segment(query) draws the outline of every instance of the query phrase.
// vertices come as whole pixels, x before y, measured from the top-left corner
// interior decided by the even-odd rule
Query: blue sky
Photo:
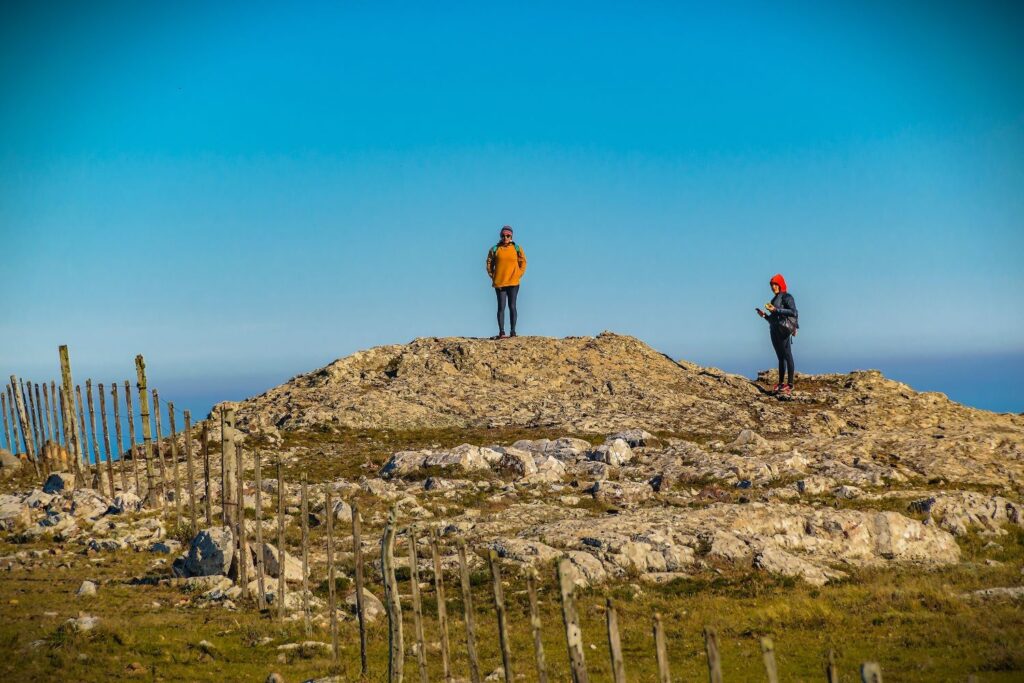
[[[842,370],[870,365],[991,408],[1024,410],[1024,106],[1024,11],[1015,3],[661,3],[523,3],[511,6],[377,2],[282,4],[5,3],[0,12],[0,272],[0,366],[32,379],[55,375],[58,343],[70,344],[78,377],[129,377],[135,353],[144,353],[156,378],[180,393],[237,398],[366,346],[428,336],[494,334],[493,299],[482,261],[501,224],[511,224],[531,263],[520,296],[521,334],[591,335],[606,329],[633,334],[672,355],[745,372],[775,364],[764,325],[751,310],[768,299],[767,279],[784,272],[802,310],[797,369]]]

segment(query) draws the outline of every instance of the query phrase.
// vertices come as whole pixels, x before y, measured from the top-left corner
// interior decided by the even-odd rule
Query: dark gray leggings
[[[503,334],[505,329],[504,322],[504,314],[507,302],[509,310],[510,332],[516,334],[517,313],[516,302],[519,289],[519,285],[511,286],[495,288],[498,306],[497,311],[497,316],[499,332]]]
[[[788,377],[787,383],[792,387],[794,378],[794,363],[792,351],[792,337],[787,333],[779,329],[775,326],[772,326],[770,331],[772,343],[778,359],[778,384],[784,383],[784,376]]]

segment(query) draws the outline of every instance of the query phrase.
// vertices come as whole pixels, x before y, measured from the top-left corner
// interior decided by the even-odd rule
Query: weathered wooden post
[[[167,405],[170,430],[170,455],[172,463],[172,474],[174,482],[175,502],[176,524],[180,527],[182,523],[182,508],[181,497],[180,474],[177,449],[175,412],[173,402],[168,401]]]
[[[6,392],[0,392],[0,413],[2,413],[4,429],[5,439],[7,445],[7,449],[13,454],[17,452],[17,449],[13,447],[10,436],[9,425],[7,414]]]
[[[187,483],[189,494],[190,525],[193,534],[197,532],[197,519],[195,495],[195,485],[191,428],[191,416],[189,410],[183,411],[185,435],[184,439],[184,443],[186,454],[187,476]]]
[[[834,650],[830,649],[828,650],[825,671],[826,671],[827,683],[839,683],[838,667],[835,661]]]
[[[33,395],[33,386],[31,381],[26,383],[22,379],[22,391],[26,392],[27,400],[27,407],[34,443],[41,452],[43,440],[40,434],[36,416],[35,403]]]
[[[419,586],[418,556],[416,546],[416,537],[415,526],[410,526],[408,530],[408,548],[410,572],[411,601],[413,610],[414,634],[416,641],[416,654],[421,683],[428,683],[428,678],[422,615],[422,610]]]
[[[536,589],[537,577],[536,569],[529,567],[526,572],[526,581],[530,612],[530,621],[538,679],[539,683],[547,683],[547,677],[546,662],[542,639],[542,626]]]
[[[111,397],[113,409],[115,436],[115,447],[119,454],[118,462],[119,466],[120,479],[122,486],[122,490],[128,491],[128,482],[125,467],[125,452],[123,444],[123,434],[119,410],[119,401],[117,383],[113,382],[111,385]]]
[[[52,414],[52,419],[54,427],[54,438],[58,445],[61,445],[62,429],[58,420],[58,399],[57,386],[55,381],[51,379],[50,386],[50,394],[51,402],[50,407]],[[63,443],[64,447],[67,448],[69,444]]]
[[[306,472],[301,472],[301,505],[300,510],[302,525],[302,596],[305,632],[308,638],[312,633],[312,628],[310,616],[308,576],[309,571],[308,566],[309,516],[307,482]]]
[[[339,648],[337,622],[336,589],[334,558],[333,525],[333,510],[330,484],[326,484],[325,489],[325,504],[328,511],[326,518],[328,579],[330,627],[332,642],[332,656],[334,663],[339,660]]]
[[[101,382],[98,386],[98,390],[101,419],[103,434],[103,443],[107,469],[109,490],[112,500],[115,496],[114,472],[113,468],[108,426],[105,398],[104,386]]]
[[[209,527],[213,525],[211,493],[211,474],[210,469],[209,440],[209,434],[208,421],[204,421],[202,426],[201,435],[204,465],[204,496],[205,516],[206,526]]]
[[[558,561],[558,576],[562,605],[563,616],[571,673],[574,683],[587,683],[588,677],[585,662],[582,635],[578,614],[574,599],[574,586],[572,577],[573,573],[571,562],[566,556]]]
[[[43,396],[44,410],[46,417],[47,430],[50,440],[59,446],[58,427],[56,420],[56,412],[51,409],[49,386],[44,382],[42,386]],[[53,380],[50,385],[54,385]]]
[[[142,493],[138,461],[136,454],[135,446],[137,442],[134,420],[134,412],[129,380],[125,380],[124,383],[126,404],[129,439],[129,453],[131,457],[133,472],[133,476],[137,495],[142,499]]]
[[[236,476],[234,464],[235,458],[235,422],[234,407],[223,407],[221,413],[221,439],[222,461],[222,487],[221,492],[223,521],[226,526],[234,526],[235,512],[233,499],[236,486]]]
[[[446,598],[443,579],[443,570],[438,547],[438,541],[436,530],[431,528],[429,532],[428,539],[434,570],[435,593],[437,602],[438,622],[440,633],[440,640],[443,674],[445,681],[450,683],[452,679],[450,659],[450,650]]]
[[[507,618],[499,561],[496,553],[492,548],[488,553],[488,560],[492,581],[492,585],[499,636],[499,643],[502,656],[503,669],[506,681],[515,681],[512,665],[511,654],[508,637]]]
[[[389,656],[388,677],[389,683],[398,683],[403,680],[404,662],[404,647],[401,606],[394,564],[394,550],[397,510],[393,505],[389,512],[381,542],[381,565],[385,591],[385,607],[388,618],[389,632]]]
[[[159,469],[160,483],[160,499],[161,511],[166,508],[166,499],[170,489],[168,476],[164,456],[164,447],[163,449],[164,438],[162,430],[160,404],[158,390],[152,389],[153,407],[153,413],[155,421],[154,450],[155,458]],[[179,518],[177,523],[181,523]]]
[[[657,665],[658,669],[659,683],[671,683],[671,679],[664,632],[660,613],[655,613],[653,619],[653,626]]]
[[[77,462],[73,455],[73,449],[70,438],[69,430],[69,419],[67,416],[67,401],[62,387],[58,387],[57,399],[61,417],[61,425],[62,439],[65,446],[65,466],[69,465],[68,461],[73,462]],[[79,478],[77,466],[73,466],[72,470],[76,476],[76,485]]]
[[[13,431],[13,438],[11,442],[10,450],[13,455],[20,451],[18,440],[18,422],[16,417],[14,400],[10,385],[6,384],[3,394],[6,398],[5,410],[9,411],[10,417],[10,424]],[[7,419],[7,413],[5,412],[4,418]]]
[[[768,683],[778,683],[778,679],[777,668],[775,658],[774,644],[771,638],[766,636],[761,638],[761,647]]]
[[[617,613],[611,598],[606,598],[606,616],[609,647],[613,679],[614,683],[624,683],[626,681],[620,636],[617,617]]]
[[[158,502],[153,467],[153,448],[149,406],[148,389],[146,381],[144,360],[142,354],[136,356],[137,386],[140,405],[140,416],[142,424],[143,441],[146,461],[147,494],[145,499],[151,508]],[[131,409],[129,405],[129,415],[131,415]]]
[[[353,555],[357,619],[359,623],[361,676],[365,678],[368,674],[366,622],[364,608],[363,590],[364,590],[362,545],[361,540],[361,518],[358,503],[353,500],[351,504],[352,514]],[[328,505],[329,517],[333,514],[332,508]]]
[[[466,625],[467,643],[467,649],[470,671],[470,683],[481,683],[476,643],[475,624],[470,577],[468,565],[466,558],[466,548],[464,540],[460,540],[457,550],[458,554],[460,574],[460,580],[464,609],[464,616]],[[540,683],[547,683],[543,679]]]
[[[89,445],[87,427],[87,423],[84,416],[84,404],[82,398],[80,385],[76,384],[74,398],[77,406],[78,418],[78,424],[80,428],[79,441],[83,450],[84,458],[84,463],[83,478],[90,472],[91,464],[89,458]],[[95,481],[90,481],[89,485],[95,489]]]
[[[862,683],[882,683],[882,675],[880,665],[876,662],[864,662],[861,666],[861,675]]]
[[[34,445],[32,438],[31,429],[27,415],[23,397],[17,389],[18,383],[15,375],[10,376],[12,387],[15,387],[15,401],[17,409],[18,417],[26,447],[26,453],[33,463],[36,476],[40,476],[39,465]]]
[[[722,683],[722,674],[719,650],[716,631],[712,628],[705,626],[704,631],[705,642],[708,661],[709,679],[709,683]]]
[[[235,453],[237,473],[237,497],[238,505],[235,519],[237,531],[235,537],[239,540],[238,561],[238,579],[244,595],[248,595],[248,566],[249,562],[247,536],[245,521],[244,494],[244,478],[242,461],[243,457],[243,450],[240,446]]]
[[[93,456],[95,462],[94,483],[94,488],[99,491],[102,491],[102,466],[96,426],[93,392],[91,379],[86,379],[86,393],[91,435],[91,441]]]
[[[256,543],[255,560],[255,567],[257,578],[257,588],[258,592],[257,599],[258,608],[262,611],[267,608],[266,599],[265,572],[264,561],[264,547],[262,531],[262,518],[263,514],[262,497],[261,454],[257,448],[254,453],[255,514]]]
[[[283,459],[279,453],[277,460],[277,471],[278,489],[277,504],[278,548],[278,563],[279,567],[278,578],[278,615],[282,620],[285,615],[286,577],[284,521],[285,515],[285,506],[284,502],[285,490],[285,483],[283,477]],[[239,467],[239,475],[241,478],[241,467]]]
[[[45,444],[49,439],[49,434],[48,425],[44,420],[43,401],[42,403],[40,384],[34,384],[35,402],[36,416],[39,427],[40,437],[38,447],[41,454]],[[49,415],[47,410],[46,416],[48,419]],[[45,382],[43,386],[45,389]]]

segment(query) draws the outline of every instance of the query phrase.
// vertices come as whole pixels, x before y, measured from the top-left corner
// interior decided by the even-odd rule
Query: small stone
[[[76,595],[80,597],[94,597],[97,593],[97,587],[94,582],[86,580],[81,585],[79,589],[77,590]]]

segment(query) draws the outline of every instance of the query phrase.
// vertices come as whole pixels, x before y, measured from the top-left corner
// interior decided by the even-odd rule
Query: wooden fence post
[[[606,598],[606,615],[609,647],[613,679],[614,683],[625,683],[624,661],[622,653],[621,642],[616,611],[611,598]]]
[[[84,404],[82,398],[80,385],[75,385],[75,400],[77,405],[78,419],[78,423],[80,427],[79,441],[82,446],[85,458],[84,463],[83,478],[91,471],[91,464],[89,460],[89,443],[88,438],[87,423],[84,416]],[[95,488],[95,481],[91,480],[86,485]]]
[[[125,380],[124,382],[128,428],[129,436],[129,452],[131,457],[136,494],[142,499],[142,492],[138,461],[136,454],[136,433],[134,421],[134,410],[132,402],[132,394],[129,380]]]
[[[39,382],[34,385],[36,411],[36,415],[40,433],[40,440],[38,446],[40,453],[41,453],[45,444],[49,439],[48,421],[49,415],[48,409],[45,413],[46,420],[44,423],[44,413]],[[45,390],[45,381],[42,386]]]
[[[192,428],[190,410],[183,411],[185,435],[184,444],[186,454],[187,476],[187,483],[189,494],[190,525],[193,535],[197,530],[197,522],[194,469],[193,459],[192,438],[191,434]]]
[[[415,526],[411,525],[408,530],[408,549],[410,572],[411,601],[413,610],[414,634],[416,641],[416,653],[421,683],[428,683],[427,663],[426,656],[419,582],[418,557],[416,546],[416,535]]]
[[[22,390],[26,391],[27,403],[27,408],[33,436],[34,443],[41,452],[43,441],[40,435],[35,406],[35,401],[33,395],[33,386],[31,380],[27,384],[23,382]]]
[[[99,402],[103,435],[103,443],[106,462],[109,488],[112,500],[115,496],[115,490],[114,475],[108,426],[105,398],[104,386],[101,382],[98,387]]]
[[[50,386],[50,393],[49,391],[50,401],[49,408],[52,414],[51,416],[53,425],[53,438],[57,445],[61,445],[61,428],[58,421],[57,386],[55,381],[51,379]],[[66,449],[67,444],[64,444]],[[44,391],[45,393],[45,384]]]
[[[308,568],[309,515],[307,478],[306,473],[301,472],[301,505],[302,539],[302,597],[305,633],[308,638],[312,633],[312,628],[309,603]]]
[[[257,448],[254,452],[255,513],[255,529],[256,539],[255,566],[258,592],[257,599],[258,607],[261,611],[267,609],[266,598],[265,571],[264,562],[264,547],[262,529],[262,518],[263,514],[262,497],[261,454]]]
[[[547,683],[547,678],[546,662],[542,639],[542,626],[536,589],[537,574],[535,568],[529,567],[526,573],[526,581],[530,612],[530,623],[532,632],[535,660],[539,683]]]
[[[233,521],[236,515],[233,499],[236,485],[236,476],[234,464],[235,456],[235,416],[233,407],[223,407],[221,417],[222,483],[221,492],[223,521],[226,526],[233,526]]]
[[[558,576],[562,605],[563,618],[571,673],[574,683],[587,683],[588,677],[585,663],[582,634],[574,598],[574,586],[572,578],[573,573],[571,562],[566,556],[558,561]]]
[[[201,432],[201,436],[204,465],[204,501],[206,526],[210,528],[213,524],[211,493],[211,480],[209,446],[209,435],[208,420],[203,422]]]
[[[466,556],[465,540],[460,540],[458,547],[458,554],[460,574],[460,580],[464,609],[467,637],[467,649],[470,671],[470,683],[481,683],[475,636],[475,622],[472,601],[471,581]],[[543,679],[540,683],[547,683]]]
[[[69,431],[70,425],[70,421],[68,417],[69,404],[64,392],[63,387],[58,387],[58,396],[62,427],[62,435],[65,446],[64,459],[64,469],[71,465],[71,470],[75,475],[76,485],[82,482],[77,460],[74,454],[74,448],[71,441],[71,435]],[[17,436],[15,432],[15,441]]]
[[[86,379],[86,390],[93,455],[95,461],[94,486],[98,491],[102,491],[103,471],[96,425],[93,392],[91,379]]]
[[[235,452],[237,474],[237,498],[238,504],[235,519],[237,531],[236,536],[239,540],[238,569],[238,580],[244,596],[248,594],[248,563],[249,559],[248,552],[247,533],[245,523],[244,497],[243,450],[240,446]]]
[[[12,391],[9,384],[5,386],[3,394],[7,400],[5,404],[5,410],[9,411],[10,419],[10,424],[13,431],[13,438],[11,442],[10,450],[12,454],[17,454],[20,450],[18,440],[18,424],[15,412],[15,404]],[[7,419],[7,413],[5,412],[4,418]]]
[[[388,677],[389,683],[398,683],[403,680],[404,660],[404,645],[402,625],[402,617],[397,580],[395,574],[393,550],[395,541],[397,509],[393,505],[389,512],[381,542],[381,565],[385,591],[385,606],[388,618],[389,632],[389,654]]]
[[[128,488],[127,478],[125,470],[125,453],[123,445],[123,435],[119,409],[119,400],[117,386],[117,382],[111,383],[111,397],[113,409],[115,438],[115,448],[119,454],[118,462],[122,489],[127,492]]]
[[[0,413],[2,413],[5,439],[7,445],[7,449],[13,454],[18,451],[12,446],[10,437],[9,424],[7,415],[6,392],[0,392]]]
[[[437,602],[438,624],[440,635],[440,641],[443,675],[446,682],[450,683],[452,679],[450,659],[450,650],[446,598],[443,577],[443,570],[438,547],[438,541],[436,530],[431,528],[429,532],[428,539],[434,570],[435,594]]]
[[[59,440],[57,434],[57,425],[55,419],[55,414],[51,409],[51,405],[49,395],[49,388],[46,382],[43,382],[42,389],[44,409],[47,431],[49,440],[59,445]]]
[[[277,504],[278,548],[278,563],[279,567],[278,576],[278,615],[282,620],[285,615],[286,581],[285,573],[286,566],[285,557],[286,559],[284,528],[285,507],[284,503],[285,487],[283,476],[283,460],[279,453],[277,460],[277,479],[278,489]],[[240,479],[242,474],[240,465],[239,472]],[[242,503],[241,496],[239,502],[240,507]]]
[[[155,486],[153,466],[153,449],[149,405],[148,390],[145,373],[145,365],[143,357],[140,353],[136,358],[137,384],[140,406],[140,416],[142,424],[142,431],[146,465],[147,492],[145,500],[151,508],[158,502]]]
[[[181,491],[177,448],[175,412],[173,402],[168,401],[167,405],[170,430],[170,455],[172,463],[172,473],[174,482],[176,522],[179,527],[182,523],[182,514]]]
[[[720,658],[717,635],[714,629],[709,627],[704,627],[704,634],[708,660],[709,678],[710,683],[722,683],[722,675]]]
[[[877,662],[864,662],[861,666],[861,675],[862,683],[882,683],[882,674],[880,666]]]
[[[361,517],[358,502],[353,500],[351,504],[352,515],[353,554],[357,617],[359,626],[360,646],[360,656],[361,676],[365,678],[368,673],[366,624],[364,608],[364,598],[363,561],[361,537]],[[328,515],[333,517],[333,509],[328,505]]]
[[[32,439],[31,428],[27,416],[23,398],[17,389],[18,383],[15,375],[10,375],[11,383],[14,388],[16,406],[24,440],[26,447],[26,453],[33,463],[36,476],[39,477],[40,473],[39,465]]]
[[[154,453],[159,470],[160,478],[160,499],[161,511],[166,508],[167,496],[170,489],[167,468],[165,461],[164,450],[164,438],[162,430],[161,416],[158,390],[152,389],[153,407],[153,413],[155,420]],[[178,521],[180,524],[180,517]]]
[[[330,628],[332,643],[332,656],[334,663],[339,660],[339,648],[337,622],[336,589],[334,558],[333,527],[333,511],[330,484],[325,484],[325,504],[329,512],[326,516],[328,581],[330,624]]]
[[[508,635],[506,607],[504,599],[502,581],[499,562],[497,553],[491,548],[488,552],[488,560],[492,581],[492,589],[498,626],[499,640],[505,681],[515,681]]]
[[[769,637],[761,637],[761,647],[768,683],[778,683],[778,679],[773,640]]]
[[[825,670],[827,683],[839,683],[838,667],[835,661],[834,650],[830,649],[828,652]]]
[[[671,678],[667,650],[662,622],[660,613],[655,612],[653,619],[653,626],[657,665],[658,669],[659,683],[671,683]]]

